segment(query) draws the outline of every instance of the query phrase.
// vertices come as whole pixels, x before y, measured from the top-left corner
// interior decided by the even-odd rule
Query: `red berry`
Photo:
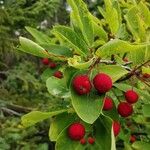
[[[88,76],[86,75],[78,75],[74,77],[73,82],[73,87],[76,92],[80,95],[87,94],[90,92],[91,88],[92,88],[91,83]]]
[[[100,93],[105,93],[109,91],[112,87],[112,81],[111,77],[106,74],[102,73],[97,74],[94,78],[93,81],[93,82],[95,89]]]
[[[50,68],[53,69],[57,66],[56,63],[52,62],[50,62],[49,65]]]
[[[105,111],[110,110],[113,108],[113,100],[111,98],[107,97],[104,99],[104,103],[103,110],[107,110]]]
[[[68,135],[72,140],[76,140],[76,141],[80,140],[84,137],[85,133],[85,127],[80,123],[74,123],[70,125],[68,129]]]
[[[86,144],[86,139],[82,138],[80,141],[81,144],[84,145]]]
[[[150,78],[150,74],[146,73],[144,73],[143,76],[145,78]]]
[[[137,102],[139,97],[137,93],[136,92],[132,90],[129,90],[125,92],[125,97],[127,102],[132,104]]]
[[[124,63],[125,62],[128,62],[129,61],[128,58],[123,58]]]
[[[44,58],[43,57],[42,62],[44,65],[48,65],[49,63],[49,59],[48,58]]]
[[[136,141],[136,137],[133,135],[131,135],[130,138],[130,142],[133,143]]]
[[[114,135],[117,136],[120,132],[121,127],[119,122],[115,121],[114,121],[112,125],[113,127]]]
[[[95,139],[93,137],[89,137],[88,140],[89,145],[90,144],[94,144],[95,143]]]
[[[63,76],[62,72],[61,71],[58,71],[54,72],[53,76],[57,77],[55,78],[60,78],[60,80]]]
[[[117,109],[119,114],[123,117],[127,117],[131,115],[133,113],[133,109],[132,105],[128,104],[130,103],[124,102],[120,102]]]

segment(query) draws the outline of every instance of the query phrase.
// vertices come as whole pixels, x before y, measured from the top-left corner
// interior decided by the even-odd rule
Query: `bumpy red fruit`
[[[88,76],[86,75],[78,75],[74,77],[73,82],[73,87],[76,92],[80,95],[87,94],[90,92],[91,88],[92,88],[91,83]]]
[[[113,127],[114,135],[117,136],[120,132],[121,127],[119,122],[118,121],[114,121],[112,125]]]
[[[94,144],[95,143],[95,139],[93,137],[89,137],[88,140],[89,145],[90,144]]]
[[[84,145],[86,144],[86,139],[82,138],[80,141],[81,144]]]
[[[132,105],[128,104],[130,103],[124,102],[120,102],[117,109],[119,114],[123,117],[127,117],[131,115],[133,113],[133,109]]]
[[[125,92],[125,97],[127,102],[132,104],[137,102],[139,97],[137,93],[136,92],[132,90],[129,90]]]
[[[44,65],[48,65],[49,63],[49,59],[48,58],[44,58],[43,57],[42,62]]]
[[[94,78],[93,81],[93,82],[95,89],[100,93],[105,93],[109,91],[112,87],[112,81],[111,77],[106,74],[102,73],[97,74]]]
[[[105,99],[104,97],[104,103],[103,110],[107,110],[105,111],[110,110],[113,108],[113,101],[110,97],[106,97]]]
[[[68,129],[68,136],[73,140],[78,141],[82,139],[84,137],[85,133],[85,127],[80,123],[74,123],[70,125]]]
[[[53,73],[55,74],[53,75],[57,78],[61,78],[60,79],[63,77],[63,73],[61,71],[57,71]]]
[[[131,135],[130,138],[130,142],[133,143],[136,141],[136,137],[133,135]]]
[[[57,66],[56,63],[52,62],[50,62],[49,65],[50,68],[53,69]]]

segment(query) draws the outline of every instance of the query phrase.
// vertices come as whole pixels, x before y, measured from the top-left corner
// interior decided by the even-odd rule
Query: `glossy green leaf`
[[[62,113],[68,111],[67,108],[66,110],[62,110],[51,112],[47,112],[33,111],[25,115],[21,118],[21,122],[24,127],[28,127],[33,125],[46,119],[51,117]]]
[[[116,150],[115,143],[115,141],[112,128],[112,120],[109,118],[105,116],[103,116],[101,115],[99,119],[96,121],[95,126],[95,130],[96,128],[94,135],[94,136],[96,140],[96,145],[95,149],[93,148],[92,150]]]
[[[81,119],[87,123],[92,124],[99,116],[102,110],[103,102],[104,95],[98,95],[96,91],[94,90],[92,90],[89,94],[85,95],[78,95],[75,91],[72,86],[72,83],[70,86],[71,96],[72,104],[76,112]]]
[[[73,122],[74,122],[75,118],[75,115],[70,113],[63,113],[59,115],[58,115],[54,118],[51,120],[50,128],[49,133],[49,137],[51,141],[56,141],[57,139],[57,138],[62,131],[69,125]]]
[[[78,36],[78,34],[74,32],[71,28],[64,26],[62,26],[58,25],[60,26],[55,26],[53,30],[55,34],[56,33],[59,34],[60,37],[65,40],[70,44],[72,48],[74,48],[76,52],[82,55],[87,55],[85,54],[89,53],[88,48],[84,40]]]
[[[51,39],[45,34],[41,32],[34,28],[30,27],[25,27],[28,32],[36,39],[37,43],[42,44],[47,43],[51,43]]]
[[[116,150],[115,145],[115,141],[114,136],[112,130],[112,120],[111,120],[107,117],[103,116],[99,116],[101,117],[96,121],[95,128],[93,134],[94,139],[95,137],[95,143],[92,145],[87,143],[86,145],[81,145],[79,141],[74,141],[69,138],[67,134],[67,127],[62,131],[58,137],[56,144],[56,145],[55,149],[58,150],[67,150],[65,149],[72,150]]]
[[[67,134],[67,126],[60,134],[58,137],[57,141],[56,142],[55,149],[58,150],[85,150],[85,147],[82,145],[81,145],[79,141],[74,141],[69,138]]]
[[[54,96],[62,98],[66,98],[70,97],[70,93],[68,89],[67,88],[66,82],[65,78],[60,79],[52,76],[53,77],[48,78],[46,82],[46,85],[49,93]]]
[[[50,58],[52,58],[60,60],[65,60],[69,57],[72,57],[73,54],[71,50],[67,47],[59,45],[49,44],[41,44],[41,45],[48,53]]]
[[[22,37],[19,38],[20,43],[20,47],[17,49],[27,53],[40,57],[49,57],[48,53],[45,51],[46,50],[34,42],[26,38]]]

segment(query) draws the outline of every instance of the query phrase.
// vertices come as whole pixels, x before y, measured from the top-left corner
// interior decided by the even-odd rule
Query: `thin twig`
[[[143,66],[150,62],[150,60],[149,60],[145,62],[140,65],[129,72],[126,77],[123,78],[117,81],[119,82],[127,80],[133,76],[134,75],[136,75],[136,71],[142,67]]]

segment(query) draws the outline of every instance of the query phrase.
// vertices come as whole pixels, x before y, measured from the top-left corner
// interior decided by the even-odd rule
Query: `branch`
[[[4,113],[4,114],[9,115],[13,115],[21,117],[20,116],[22,115],[17,112],[7,108],[3,107],[1,109]]]
[[[147,61],[143,63],[137,67],[130,71],[131,72],[127,74],[127,76],[117,81],[119,82],[127,80],[138,73],[138,69],[139,69],[143,66],[150,62],[150,60]]]

